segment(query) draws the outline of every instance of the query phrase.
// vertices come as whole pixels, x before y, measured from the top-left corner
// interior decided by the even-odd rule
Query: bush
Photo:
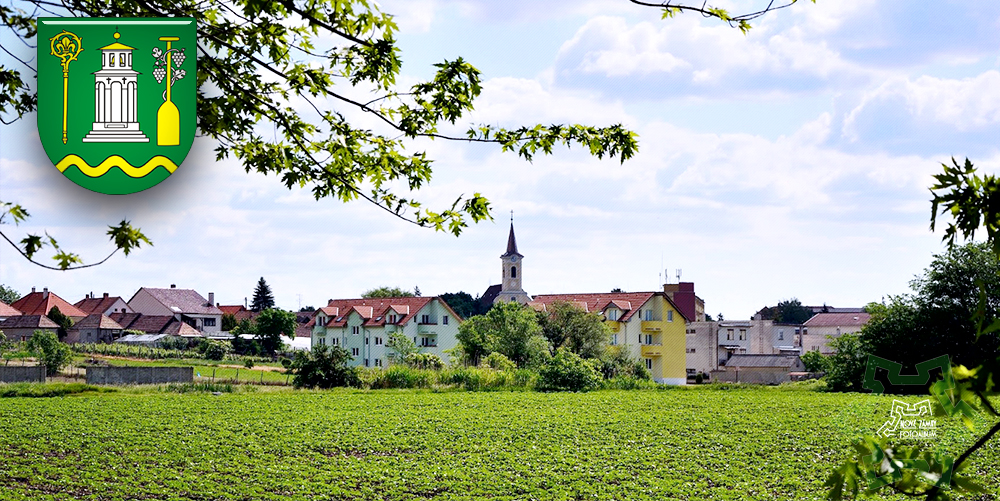
[[[0,385],[0,397],[29,397],[36,398],[53,397],[92,392],[112,392],[116,391],[115,389],[89,385],[81,383],[17,383],[6,385]]]
[[[443,369],[445,365],[443,361],[438,355],[431,353],[408,353],[403,359],[404,362],[409,368],[438,370]]]
[[[827,388],[832,391],[842,392],[847,391],[861,391],[867,362],[867,351],[859,335],[847,333],[837,338],[831,339],[830,344],[835,353],[829,357],[829,370],[826,376]]]
[[[203,339],[199,345],[198,350],[207,360],[223,360],[230,349],[229,344],[221,341]]]
[[[391,366],[384,370],[376,369],[369,372],[370,379],[366,381],[368,387],[374,389],[407,388],[430,388],[436,381],[436,373],[431,370],[401,366]]]
[[[349,386],[357,387],[361,386],[358,367],[348,367],[347,363],[353,358],[343,347],[322,345],[314,347],[311,351],[297,351],[294,358],[288,365],[288,369],[294,375],[293,384],[296,388],[327,388]]]
[[[609,380],[618,377],[627,377],[644,380],[648,380],[652,377],[649,372],[645,367],[643,363],[632,358],[618,346],[611,346],[606,351],[604,356],[593,364],[599,371],[605,380]]]
[[[72,351],[69,346],[59,341],[57,335],[50,331],[36,330],[26,344],[26,350],[33,354],[46,368],[48,375],[54,376],[71,361],[72,355]]]
[[[516,364],[503,354],[498,352],[491,353],[483,359],[481,365],[486,368],[491,368],[495,370],[506,371],[512,371],[517,368]]]
[[[657,388],[662,386],[647,379],[639,379],[628,376],[620,376],[601,382],[601,389],[616,390],[633,390]]]
[[[557,353],[539,372],[539,389],[545,391],[587,391],[598,388],[601,382],[601,376],[590,362],[567,350],[561,348]]]

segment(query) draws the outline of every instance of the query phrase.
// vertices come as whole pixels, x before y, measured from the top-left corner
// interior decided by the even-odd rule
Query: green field
[[[219,395],[127,392],[54,398],[2,398],[0,406],[0,500],[74,499],[133,500],[494,499],[820,499],[824,480],[833,465],[846,457],[852,437],[875,431],[887,417],[892,397],[762,389],[718,391],[700,388],[659,391],[602,391],[585,394],[547,394],[530,392],[298,391],[263,391]],[[996,440],[974,459],[974,470],[994,495],[1000,491],[1000,448]],[[932,444],[958,452],[973,443],[975,435],[942,419],[943,436]]]

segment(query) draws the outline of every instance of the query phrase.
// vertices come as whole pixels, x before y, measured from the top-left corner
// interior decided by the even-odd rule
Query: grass
[[[544,394],[532,392],[435,392],[431,390],[395,390],[273,391],[222,393],[156,391],[91,395],[60,399],[0,399],[0,466],[0,491],[4,500],[196,500],[429,499],[452,500],[495,499],[742,500],[821,499],[824,480],[833,467],[849,455],[851,439],[874,432],[885,420],[894,397],[756,388],[602,391],[579,394]],[[975,457],[971,468],[995,498],[1000,492],[1000,447],[995,442]],[[955,423],[941,420],[941,438],[928,445],[957,453],[972,443],[977,436]]]
[[[104,393],[115,392],[116,390],[112,388],[75,383],[15,383],[13,384],[0,384],[0,398],[6,398],[25,397],[32,398],[55,397],[93,393]]]

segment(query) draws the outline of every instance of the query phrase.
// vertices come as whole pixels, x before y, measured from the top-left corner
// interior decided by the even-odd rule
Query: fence
[[[89,366],[86,370],[86,384],[111,385],[159,384],[166,383],[193,383],[194,367],[113,367]]]
[[[29,382],[46,382],[46,368],[42,365],[38,366],[0,366],[0,382],[6,383]]]

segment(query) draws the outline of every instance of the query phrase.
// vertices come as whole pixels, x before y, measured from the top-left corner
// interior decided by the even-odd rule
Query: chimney
[[[176,288],[176,284],[171,284],[170,287],[171,289],[175,289]]]
[[[214,292],[209,292],[208,295],[208,302],[210,306],[215,304],[215,299]]]
[[[43,289],[42,295],[43,299],[47,299],[49,294],[48,289],[49,288],[45,287]]]
[[[109,293],[105,292],[103,294],[103,298],[106,299],[110,298],[109,297]]]
[[[31,290],[32,293],[35,293],[36,292],[36,288],[33,286]]]

